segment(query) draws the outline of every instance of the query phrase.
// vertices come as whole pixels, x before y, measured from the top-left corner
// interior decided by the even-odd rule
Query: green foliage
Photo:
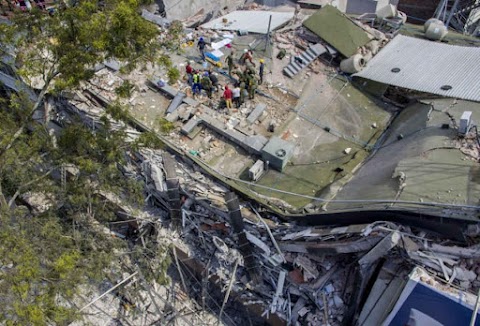
[[[173,37],[177,37],[177,38],[182,35],[183,35],[183,26],[182,22],[178,20],[174,20],[169,27],[168,32],[169,35]]]
[[[121,86],[119,86],[115,89],[115,93],[120,97],[125,98],[129,98],[131,97],[134,86],[130,81],[126,80],[125,79]]]
[[[169,121],[164,118],[160,118],[159,121],[160,129],[162,133],[167,134],[171,132],[174,128],[174,124],[173,123]]]
[[[180,77],[180,71],[175,67],[171,67],[167,72],[167,76],[170,84],[172,85],[176,83]]]
[[[0,324],[23,325],[45,325],[49,324],[66,325],[79,318],[78,310],[68,308],[67,301],[73,298],[82,284],[105,279],[107,267],[112,263],[112,248],[126,247],[125,243],[106,236],[92,227],[92,220],[105,221],[114,219],[116,209],[99,192],[121,194],[125,196],[123,202],[135,204],[142,200],[141,186],[135,181],[125,178],[116,165],[124,161],[125,144],[123,131],[104,129],[93,131],[82,124],[74,123],[68,124],[58,138],[56,149],[52,144],[50,137],[44,127],[32,122],[31,118],[24,114],[32,105],[20,95],[0,100],[0,210],[0,259],[3,267],[0,271]],[[43,194],[54,200],[54,205],[42,213],[33,214],[24,206],[8,206],[7,199],[13,198],[13,203],[21,204],[18,199],[27,192]],[[49,174],[65,164],[77,167],[80,171],[77,177],[69,179],[65,189]],[[20,125],[25,123],[31,127],[28,133],[22,133],[14,143],[9,142]],[[121,107],[112,108],[113,115],[120,115]]]
[[[147,131],[147,132],[142,133],[138,139],[136,140],[135,147],[146,147],[156,149],[160,149],[164,148],[164,144],[157,136],[154,132]]]
[[[106,113],[111,116],[114,120],[127,122],[129,119],[128,109],[124,106],[117,102],[113,102],[107,107],[106,108]]]
[[[0,100],[0,266],[0,324],[15,325],[66,325],[80,318],[77,309],[69,308],[68,302],[76,296],[80,286],[107,278],[112,265],[112,248],[126,248],[126,243],[103,233],[104,228],[97,223],[116,219],[117,204],[105,198],[110,195],[117,197],[122,205],[142,203],[143,198],[142,185],[124,176],[117,167],[125,162],[125,153],[132,146],[125,142],[124,130],[112,130],[107,116],[100,117],[104,127],[93,130],[76,120],[66,125],[54,142],[46,127],[32,120],[32,114],[48,93],[76,87],[79,83],[92,77],[94,64],[113,57],[126,63],[129,70],[148,56],[154,58],[159,46],[155,41],[158,29],[138,15],[138,5],[151,0],[86,0],[75,2],[74,6],[63,6],[53,15],[46,15],[38,11],[14,16],[12,25],[0,24],[0,49],[15,49],[18,73],[28,81],[40,76],[44,83],[36,102],[32,104],[26,94],[19,94]],[[42,209],[22,206],[24,194],[40,194],[52,204]],[[128,114],[117,102],[107,108],[107,114],[117,120],[128,120]],[[146,133],[140,137],[143,144],[157,148],[163,145],[155,135]],[[65,182],[58,180],[62,165],[78,168],[75,178],[68,174]],[[129,95],[130,87],[127,81],[117,90],[120,96]]]
[[[158,63],[162,66],[168,69],[172,67],[172,63],[171,59],[168,55],[164,54],[162,54],[158,59]]]
[[[10,43],[16,50],[17,62],[21,65],[20,74],[28,79],[32,77],[41,76],[46,83],[47,89],[53,81],[55,89],[60,90],[77,86],[80,81],[92,78],[93,72],[90,68],[108,58],[115,58],[133,65],[139,62],[145,54],[150,52],[151,48],[156,46],[155,38],[158,33],[156,26],[143,19],[137,12],[139,1],[131,0],[108,0],[101,3],[94,0],[77,1],[75,6],[65,7],[57,11],[55,15],[46,15],[39,13],[32,13],[28,15],[18,15],[14,17],[12,25],[1,27],[4,36],[0,38],[3,44]]]
[[[162,45],[169,50],[174,51],[180,49],[180,42],[183,38],[184,35],[183,30],[183,24],[180,22],[182,21],[174,20],[169,27],[166,34],[164,39]]]

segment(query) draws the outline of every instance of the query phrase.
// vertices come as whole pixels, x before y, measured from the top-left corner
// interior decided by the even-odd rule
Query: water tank
[[[436,18],[431,18],[427,20],[424,25],[424,31],[425,33],[428,29],[430,25],[430,24],[435,23],[442,23],[442,21]]]
[[[366,61],[364,62],[369,62],[373,57],[373,53],[369,50],[366,50],[363,56],[363,59]]]
[[[340,62],[340,69],[344,72],[353,74],[359,72],[365,67],[366,63],[366,62],[364,58],[361,54],[356,54]]]
[[[424,26],[425,34],[426,38],[437,41],[437,40],[441,41],[447,35],[448,31],[446,27],[443,22],[437,19],[432,18],[427,21]]]

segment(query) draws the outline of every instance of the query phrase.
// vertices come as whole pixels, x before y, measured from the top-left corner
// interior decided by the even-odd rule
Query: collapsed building
[[[198,69],[214,69],[223,84],[236,83],[221,63],[232,47],[239,53],[248,48],[267,63],[267,74],[254,99],[235,110],[225,110],[220,96],[192,98],[187,79],[168,84],[165,71],[156,66],[124,75],[119,62],[109,61],[97,67],[96,76],[77,91],[49,104],[52,114],[43,117],[58,126],[79,115],[86,124],[99,124],[103,108],[118,97],[114,90],[128,80],[135,85],[131,97],[123,100],[133,118],[127,131],[132,140],[145,131],[154,130],[166,145],[166,150],[145,150],[128,154],[129,163],[121,169],[127,177],[142,180],[147,200],[141,215],[119,205],[119,220],[103,231],[125,239],[133,227],[144,247],[154,241],[167,243],[173,258],[171,290],[156,284],[150,289],[136,272],[109,289],[118,288],[136,307],[121,314],[124,322],[141,325],[174,320],[184,324],[279,325],[459,325],[476,316],[475,295],[480,288],[478,197],[478,136],[474,121],[479,120],[477,70],[473,60],[479,56],[475,39],[460,40],[452,33],[439,35],[437,40],[461,43],[462,47],[423,39],[423,32],[404,30],[405,17],[389,4],[353,19],[330,5],[317,10],[267,8],[253,4],[241,9],[218,17],[207,17],[201,12],[185,19],[185,36],[181,54],[170,54],[181,72],[189,60]],[[110,323],[121,298],[109,294],[104,297],[86,295],[82,305],[86,313],[108,310],[94,322]],[[206,64],[200,61],[197,50],[189,43],[201,36],[207,39],[213,56]],[[0,77],[8,89],[23,87],[11,80],[13,72],[3,67]],[[160,18],[144,12],[143,17],[162,26],[168,24],[168,16]],[[438,311],[455,311],[455,319]],[[167,123],[174,127],[166,133],[162,127]],[[134,217],[138,223],[120,222]]]

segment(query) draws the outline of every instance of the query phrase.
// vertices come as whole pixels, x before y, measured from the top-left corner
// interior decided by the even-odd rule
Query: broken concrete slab
[[[168,27],[169,23],[170,25],[170,20],[161,16],[157,15],[154,14],[144,9],[142,9],[142,11],[141,16],[146,20],[159,26],[163,28]]]
[[[262,241],[258,238],[253,235],[249,232],[245,232],[247,239],[253,244],[259,248],[263,250],[264,253],[268,256],[272,255],[271,254],[271,251],[269,247]]]
[[[388,251],[395,247],[399,243],[401,236],[399,232],[396,231],[391,233],[379,242],[375,247],[359,260],[359,265],[368,265],[373,263],[380,258],[386,255]]]
[[[182,133],[186,135],[189,135],[194,129],[196,127],[204,121],[200,119],[195,118],[197,117],[192,117],[186,124],[184,124],[181,130]]]
[[[182,92],[177,92],[177,93],[167,109],[166,113],[168,114],[172,113],[181,105],[183,101],[186,96],[186,94]]]
[[[319,273],[315,265],[311,260],[304,256],[298,255],[295,259],[293,264],[299,267],[303,270],[303,273],[304,281],[307,282],[313,279],[317,278]]]
[[[302,253],[318,254],[325,253],[338,253],[336,254],[344,253],[342,254],[366,251],[371,249],[379,242],[382,237],[375,236],[371,236],[367,238],[362,238],[357,240],[351,241],[318,242],[284,242],[279,244],[281,249],[284,251]]]
[[[265,110],[266,109],[266,105],[264,103],[261,103],[257,104],[253,111],[248,115],[247,120],[250,124],[253,124],[261,115]]]

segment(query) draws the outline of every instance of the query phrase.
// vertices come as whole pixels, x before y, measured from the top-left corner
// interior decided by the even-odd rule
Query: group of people
[[[220,90],[218,83],[218,75],[210,69],[201,71],[193,68],[189,61],[186,66],[186,72],[188,83],[192,88],[193,96],[200,95],[202,89],[204,90],[209,98],[212,98],[213,91],[217,91]]]
[[[227,86],[225,87],[224,96],[227,108],[231,108],[232,104],[235,104],[238,109],[245,101],[245,98],[254,99],[255,93],[258,85],[263,83],[264,62],[263,58],[259,60],[259,78],[257,81],[256,70],[255,71],[256,65],[253,59],[252,51],[246,49],[239,59],[237,64],[235,64],[234,51],[231,52],[225,59],[228,69],[229,76],[235,75],[237,79],[233,90],[229,90]]]
[[[223,98],[228,109],[232,108],[234,104],[238,108],[244,103],[247,95],[249,99],[254,99],[255,94],[258,84],[263,84],[264,64],[264,59],[259,59],[258,78],[257,77],[256,65],[253,59],[252,51],[246,49],[242,54],[238,60],[238,65],[236,62],[233,49],[225,59],[228,69],[228,73],[230,77],[237,76],[236,81],[232,89],[227,85],[224,86]],[[210,69],[201,72],[192,68],[190,61],[186,67],[186,72],[189,84],[192,88],[193,96],[200,95],[202,88],[206,93],[210,99],[214,91],[220,91],[217,74]],[[197,43],[203,61],[205,61],[205,51],[206,43],[202,36]]]

